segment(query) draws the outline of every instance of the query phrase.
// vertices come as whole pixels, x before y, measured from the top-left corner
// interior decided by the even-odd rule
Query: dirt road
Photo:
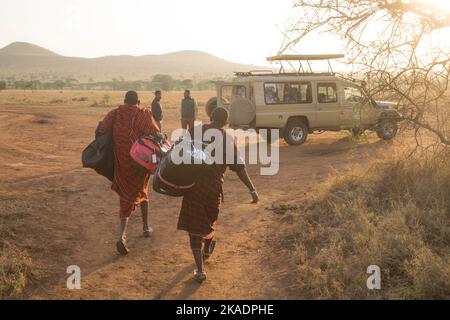
[[[272,236],[281,224],[290,222],[265,208],[273,205],[298,203],[305,199],[335,170],[343,170],[356,163],[363,164],[380,151],[394,150],[392,143],[381,142],[372,134],[366,143],[355,144],[348,139],[346,133],[330,133],[311,135],[307,143],[300,147],[289,147],[282,141],[280,151],[280,170],[277,176],[260,176],[258,166],[250,166],[249,170],[262,199],[257,205],[250,204],[251,197],[232,172],[227,173],[225,185],[225,202],[220,217],[215,255],[205,264],[209,279],[200,286],[191,279],[194,267],[186,234],[175,229],[181,200],[150,193],[150,220],[155,232],[151,239],[143,239],[139,211],[133,214],[129,231],[129,245],[131,252],[127,257],[119,257],[115,251],[117,223],[118,198],[110,189],[109,181],[80,166],[80,151],[91,140],[96,124],[107,109],[94,112],[85,108],[60,108],[44,106],[0,106],[0,205],[3,237],[29,252],[34,262],[34,278],[27,288],[24,298],[39,299],[224,299],[279,299],[296,298],[289,291],[289,278],[283,265],[283,256],[274,252],[271,246]],[[71,290],[66,289],[66,268],[70,265],[79,265],[82,273],[82,290]],[[169,132],[179,124],[175,116],[166,118],[165,127]]]

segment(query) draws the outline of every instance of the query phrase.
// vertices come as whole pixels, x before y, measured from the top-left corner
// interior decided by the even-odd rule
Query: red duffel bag
[[[130,150],[130,155],[134,166],[137,170],[153,174],[156,172],[157,167],[161,160],[164,155],[170,150],[171,146],[170,142],[168,141],[166,137],[160,134],[154,134],[145,136],[139,138],[135,141]]]

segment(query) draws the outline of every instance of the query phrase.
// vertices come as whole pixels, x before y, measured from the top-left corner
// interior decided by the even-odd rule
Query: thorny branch
[[[440,144],[450,146],[450,98],[448,93],[450,74],[450,47],[441,41],[437,46],[436,34],[446,28],[450,28],[450,13],[422,1],[406,0],[295,0],[294,6],[299,12],[299,18],[295,20],[286,28],[284,45],[280,48],[280,53],[293,49],[307,37],[317,32],[334,34],[345,40],[348,62],[351,67],[351,76],[364,77],[368,84],[368,93],[375,99],[391,99],[399,102],[399,110],[407,121],[405,126],[414,129],[417,144],[421,144],[419,137],[422,129],[434,134]]]

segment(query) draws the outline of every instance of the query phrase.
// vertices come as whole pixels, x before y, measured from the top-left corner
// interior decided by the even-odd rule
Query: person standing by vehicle
[[[162,127],[163,113],[161,104],[162,94],[161,90],[156,90],[155,93],[155,97],[151,105],[151,110],[154,118],[158,126],[160,131],[162,131]]]
[[[214,237],[216,228],[216,222],[218,218],[221,202],[223,202],[223,190],[224,174],[227,168],[229,168],[236,173],[242,182],[246,185],[250,192],[252,199],[252,203],[257,203],[259,198],[255,188],[248,175],[245,164],[239,164],[237,160],[239,158],[236,144],[232,142],[230,145],[233,146],[235,158],[233,164],[219,164],[215,163],[210,166],[208,172],[200,176],[194,185],[183,198],[182,205],[177,226],[178,230],[188,231],[190,244],[196,266],[194,273],[194,279],[199,282],[203,282],[206,278],[206,274],[203,266],[203,261],[211,256],[215,245]],[[212,122],[201,127],[202,133],[202,137],[206,130],[213,129],[220,130],[223,136],[223,159],[227,159],[226,154],[226,148],[227,144],[225,139],[234,139],[227,134],[223,128],[227,124],[228,114],[226,109],[219,107],[212,112],[211,118]],[[194,135],[194,129],[188,130],[193,138]]]
[[[144,237],[150,237],[153,231],[148,224],[148,186],[150,175],[136,170],[133,167],[131,158],[129,153],[132,145],[140,136],[149,134],[160,131],[149,109],[139,107],[138,94],[134,91],[128,91],[125,96],[124,104],[116,109],[109,112],[98,127],[100,134],[104,134],[112,130],[114,149],[114,176],[111,189],[115,191],[120,197],[120,205],[119,218],[120,222],[119,233],[119,237],[116,243],[117,252],[125,256],[129,251],[126,244],[126,231],[129,219],[138,204],[141,208]]]
[[[190,90],[186,89],[184,93],[184,98],[181,102],[181,127],[184,129],[190,129],[194,127],[194,123],[196,119],[197,113],[197,106],[196,102],[191,96]]]

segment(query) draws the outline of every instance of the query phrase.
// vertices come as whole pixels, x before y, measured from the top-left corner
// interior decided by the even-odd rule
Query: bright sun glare
[[[439,6],[438,7],[450,12],[450,0],[424,0],[422,1],[430,3],[437,6]]]
[[[450,50],[449,43],[448,39],[450,38],[450,28],[446,27],[436,31],[431,34],[429,40],[431,41],[429,44],[436,48],[440,48],[447,52]],[[438,8],[447,12],[448,12],[450,16],[450,0],[419,0],[420,2],[427,3]]]

